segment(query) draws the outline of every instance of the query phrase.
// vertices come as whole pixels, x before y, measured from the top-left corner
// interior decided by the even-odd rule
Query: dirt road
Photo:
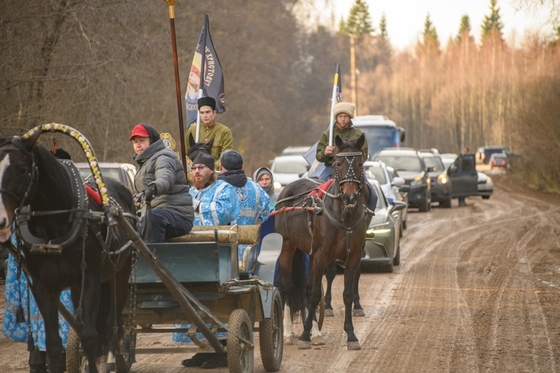
[[[354,318],[355,329],[363,348],[359,351],[347,351],[346,336],[342,328],[342,279],[335,279],[335,317],[327,319],[323,330],[327,338],[327,345],[299,351],[296,346],[285,346],[282,372],[473,372],[557,372],[560,368],[560,198],[543,195],[515,186],[503,176],[492,175],[496,182],[494,195],[488,200],[467,198],[468,206],[459,208],[455,200],[452,209],[434,208],[428,214],[410,210],[408,227],[401,243],[401,264],[392,274],[370,273],[362,275],[360,290],[366,314],[364,318]],[[132,372],[202,372],[206,370],[181,367],[180,362],[186,354],[138,355]],[[13,343],[0,336],[0,364],[9,372],[26,372],[26,345]],[[140,338],[140,346],[169,345],[170,335],[158,336],[151,335]],[[257,347],[254,372],[264,372]],[[217,373],[228,372],[226,368],[212,370]]]

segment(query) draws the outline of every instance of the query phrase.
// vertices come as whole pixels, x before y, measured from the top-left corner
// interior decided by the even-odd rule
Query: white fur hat
[[[339,114],[343,113],[347,114],[350,118],[353,118],[354,116],[355,109],[355,105],[352,104],[347,102],[338,102],[334,107],[334,119],[336,119],[338,115]]]

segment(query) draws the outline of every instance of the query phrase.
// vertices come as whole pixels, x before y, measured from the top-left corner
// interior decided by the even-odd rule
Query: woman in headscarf
[[[257,169],[253,175],[253,180],[259,184],[264,191],[268,194],[270,198],[269,203],[271,211],[274,210],[274,206],[276,202],[279,194],[275,192],[273,175],[271,171],[266,167],[262,167]]]

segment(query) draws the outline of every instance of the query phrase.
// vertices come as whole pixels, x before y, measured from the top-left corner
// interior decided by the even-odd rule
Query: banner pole
[[[174,18],[175,20],[175,14],[174,5],[177,0],[162,0],[168,5],[171,33],[173,57],[175,77],[175,82],[177,101],[178,117],[180,138],[181,150],[181,160],[184,170],[186,176],[187,174],[186,154],[185,143],[184,124],[182,110],[182,100],[181,93],[179,69],[176,38]]]
[[[332,95],[331,102],[330,121],[329,122],[329,146],[333,146],[333,129],[335,121],[333,117],[334,113],[334,107],[336,102],[337,90],[339,75],[339,66],[337,63],[336,73],[335,71],[334,79]]]

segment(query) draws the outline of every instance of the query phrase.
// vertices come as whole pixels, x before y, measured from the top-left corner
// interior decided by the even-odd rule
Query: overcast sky
[[[441,43],[445,45],[449,38],[457,35],[462,16],[466,14],[470,19],[473,36],[478,40],[483,18],[490,13],[490,0],[364,0],[368,5],[373,25],[377,30],[382,13],[386,16],[389,37],[392,43],[396,48],[401,49],[411,45],[420,37],[423,30],[425,18],[428,13],[436,29]],[[504,25],[503,34],[507,41],[514,29],[519,39],[523,36],[526,29],[537,30],[543,23],[544,17],[533,14],[523,13],[515,10],[510,0],[498,0],[497,5],[500,9],[500,14]],[[342,17],[346,18],[355,0],[330,0],[334,6],[337,22]]]

